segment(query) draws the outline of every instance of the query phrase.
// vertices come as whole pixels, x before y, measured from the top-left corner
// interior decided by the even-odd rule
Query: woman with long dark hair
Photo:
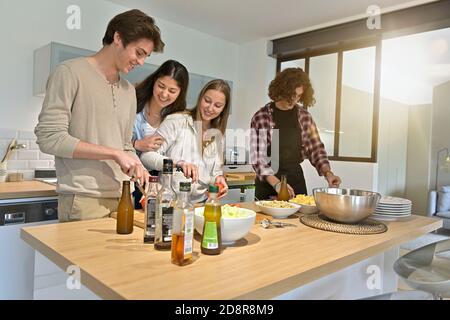
[[[163,142],[160,136],[154,135],[157,129],[168,115],[186,110],[186,98],[189,79],[189,75],[187,69],[180,63],[174,60],[168,60],[161,65],[157,70],[136,86],[137,112],[133,133],[133,146],[139,152],[156,151]]]

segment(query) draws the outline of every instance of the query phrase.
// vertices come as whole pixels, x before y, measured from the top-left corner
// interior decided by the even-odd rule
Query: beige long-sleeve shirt
[[[110,84],[84,57],[66,61],[59,65],[49,78],[44,102],[35,131],[37,142],[42,152],[55,155],[55,164],[58,181],[56,192],[64,194],[79,194],[102,198],[119,197],[122,181],[128,178],[122,172],[119,165],[112,160],[95,160],[73,159],[73,151],[80,140],[85,142],[133,152],[131,143],[132,133],[136,111],[136,97],[134,87],[126,80],[121,78],[116,84]]]

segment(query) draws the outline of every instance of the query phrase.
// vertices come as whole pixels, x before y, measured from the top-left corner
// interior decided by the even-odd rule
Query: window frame
[[[276,73],[280,72],[281,68],[281,63],[293,60],[305,59],[305,72],[309,74],[310,58],[334,53],[338,53],[338,63],[336,87],[335,121],[334,136],[334,155],[328,155],[329,160],[337,161],[362,162],[377,163],[378,135],[380,96],[381,66],[382,41],[381,36],[375,38],[362,41],[355,41],[351,43],[339,43],[335,45],[324,48],[316,49],[307,49],[299,53],[282,55],[277,57],[276,66]],[[370,157],[357,157],[339,156],[339,147],[341,111],[342,85],[343,53],[347,51],[366,48],[369,47],[375,47],[375,70],[372,124],[372,138],[371,153]]]

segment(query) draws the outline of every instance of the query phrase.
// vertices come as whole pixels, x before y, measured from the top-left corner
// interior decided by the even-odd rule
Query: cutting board
[[[56,187],[53,185],[38,181],[23,181],[21,182],[8,182],[0,183],[0,199],[14,199],[19,198],[42,197],[46,197],[57,196],[55,189]]]
[[[230,180],[254,180],[256,176],[256,174],[254,173],[248,172],[250,173],[226,173],[226,178]]]

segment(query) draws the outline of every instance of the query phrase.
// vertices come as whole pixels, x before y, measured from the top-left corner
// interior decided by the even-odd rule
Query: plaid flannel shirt
[[[274,171],[271,166],[270,157],[268,157],[268,150],[271,150],[273,131],[275,127],[275,123],[273,119],[273,107],[272,102],[267,104],[255,113],[251,121],[250,144],[250,151],[251,163],[259,179],[263,180],[263,176],[274,175]],[[322,168],[329,165],[328,157],[324,145],[321,140],[315,123],[310,113],[304,108],[296,105],[299,126],[300,130],[302,147],[299,149],[301,162],[308,158],[310,162],[315,168],[321,177],[323,174]]]

